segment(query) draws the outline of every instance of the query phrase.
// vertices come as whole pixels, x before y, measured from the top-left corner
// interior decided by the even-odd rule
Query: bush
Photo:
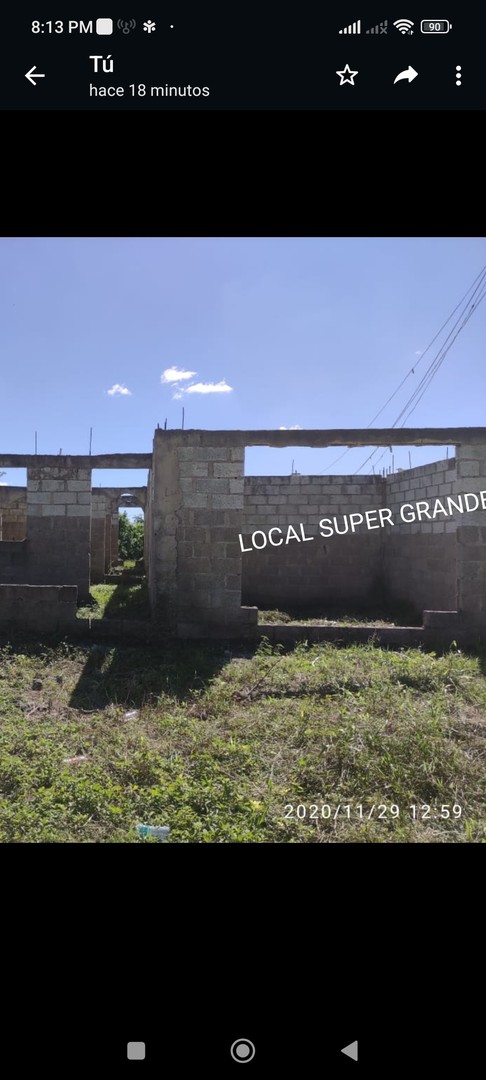
[[[142,515],[137,515],[136,519],[130,520],[125,510],[119,515],[119,555],[121,560],[131,559],[138,560],[143,558],[144,550],[144,520]]]

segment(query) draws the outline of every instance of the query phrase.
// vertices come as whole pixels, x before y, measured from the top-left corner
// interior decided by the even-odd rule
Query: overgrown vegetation
[[[335,611],[330,614],[306,613],[302,610],[282,611],[278,609],[264,610],[258,610],[258,622],[270,624],[296,624],[331,626],[369,626],[378,627],[412,625],[422,624],[415,614],[407,605],[403,605],[392,613],[379,611],[360,614],[351,614],[341,611]]]
[[[145,580],[139,583],[114,585],[92,585],[90,589],[91,603],[78,608],[77,617],[94,619],[109,618],[132,618],[141,619],[148,618],[150,614],[147,584]]]
[[[139,560],[143,558],[144,550],[144,519],[142,513],[131,520],[125,510],[119,514],[119,543],[118,547],[120,560]]]
[[[485,842],[486,659],[462,655],[455,647],[442,657],[413,650],[392,651],[370,646],[299,645],[286,653],[263,642],[255,653],[183,642],[164,644],[164,648],[76,646],[64,642],[51,647],[25,643],[3,646],[0,651],[0,842],[136,842],[135,823],[170,825],[172,842],[451,843]]]
[[[378,627],[393,626],[400,625],[390,619],[378,619],[371,617],[362,617],[352,616],[344,614],[337,619],[331,619],[324,616],[319,617],[303,616],[299,619],[293,614],[287,612],[283,612],[278,609],[270,610],[259,610],[258,615],[258,622],[268,624],[291,624],[296,625],[300,624],[311,625],[334,626],[369,626]]]

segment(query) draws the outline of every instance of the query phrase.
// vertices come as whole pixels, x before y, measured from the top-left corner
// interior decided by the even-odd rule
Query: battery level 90
[[[441,34],[448,33],[452,28],[452,24],[447,20],[423,20],[421,23],[421,33],[434,33]]]

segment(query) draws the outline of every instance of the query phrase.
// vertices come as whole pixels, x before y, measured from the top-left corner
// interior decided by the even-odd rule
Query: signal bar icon
[[[343,29],[339,30],[339,34],[361,34],[361,20],[359,20],[351,24],[347,27]]]
[[[384,20],[384,21],[378,24],[373,28],[366,30],[366,34],[387,34],[388,20]]]

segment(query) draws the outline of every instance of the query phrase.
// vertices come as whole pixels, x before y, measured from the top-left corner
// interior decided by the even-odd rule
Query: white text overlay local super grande
[[[334,535],[343,535],[355,532],[363,527],[370,530],[403,523],[407,524],[424,521],[430,521],[451,516],[455,513],[470,513],[480,509],[486,512],[486,490],[478,493],[467,493],[430,501],[422,500],[415,503],[403,503],[396,512],[384,507],[368,510],[363,513],[355,512],[338,517],[322,518],[318,524],[321,537],[328,538]],[[247,552],[253,549],[261,550],[269,544],[276,547],[294,540],[300,542],[308,542],[316,539],[315,535],[306,535],[305,526],[301,523],[296,527],[289,525],[285,530],[276,526],[267,531],[257,530],[251,534],[251,547],[245,547],[243,535],[239,533],[239,541],[242,552]]]

